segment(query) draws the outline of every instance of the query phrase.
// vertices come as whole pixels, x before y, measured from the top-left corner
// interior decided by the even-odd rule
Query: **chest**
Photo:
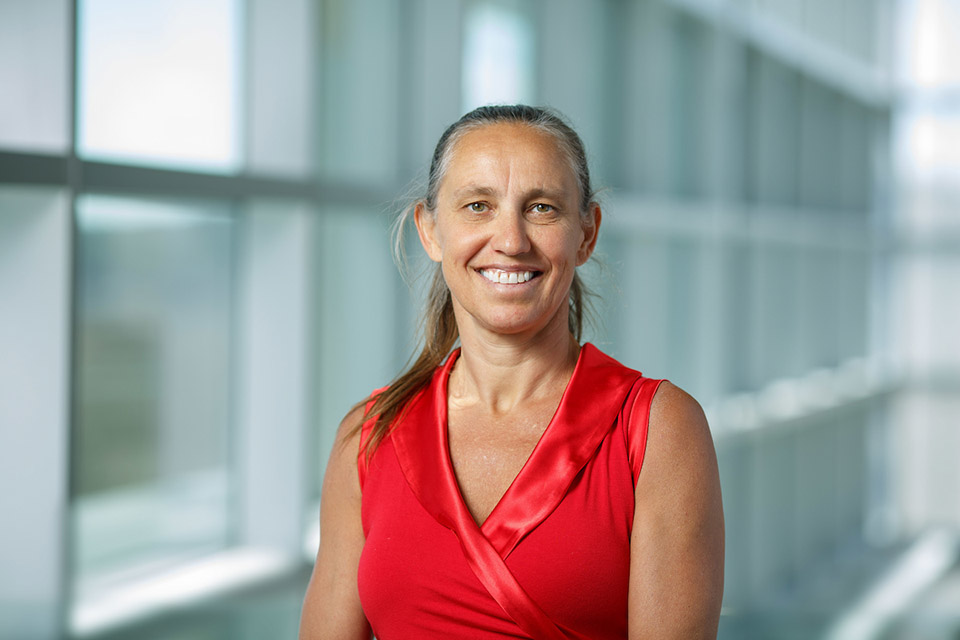
[[[359,568],[359,590],[364,609],[379,638],[395,638],[518,637],[520,631],[474,575],[458,536],[432,517],[413,494],[389,442],[378,452],[363,492],[365,545]],[[562,499],[543,521],[521,523],[525,534],[505,559],[508,570],[551,619],[587,637],[607,640],[626,638],[630,524],[633,512],[633,489],[622,437],[613,431],[594,452],[589,462],[572,479],[558,473],[543,477],[544,484],[560,483],[565,489]],[[430,484],[430,491],[448,491],[446,486]]]
[[[476,521],[482,524],[522,469],[545,431],[554,413],[555,403],[545,402],[531,405],[508,416],[491,416],[475,409],[451,407],[448,412],[448,436],[450,457],[460,491],[466,505]]]

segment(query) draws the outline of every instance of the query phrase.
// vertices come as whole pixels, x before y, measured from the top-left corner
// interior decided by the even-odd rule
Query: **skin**
[[[430,258],[440,263],[452,297],[463,349],[448,382],[448,427],[451,459],[466,506],[479,524],[487,517],[522,467],[554,413],[577,360],[579,347],[568,329],[568,295],[575,268],[588,260],[595,246],[602,211],[595,204],[583,215],[575,174],[552,137],[523,124],[495,124],[466,133],[456,145],[447,173],[439,186],[436,211],[417,206],[415,219],[422,245]],[[669,383],[662,384],[653,401],[645,460],[637,485],[637,499],[631,545],[629,600],[629,637],[667,639],[716,638],[723,582],[723,519],[716,459],[708,426],[697,401]],[[304,604],[300,640],[371,637],[358,599],[356,575],[363,539],[360,523],[360,490],[356,466],[357,436],[345,440],[361,418],[357,410],[345,418],[325,476],[321,505],[321,546]],[[514,284],[493,283],[481,271],[535,273],[530,281]]]

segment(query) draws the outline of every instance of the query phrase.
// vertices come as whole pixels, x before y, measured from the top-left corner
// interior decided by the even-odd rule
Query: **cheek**
[[[483,236],[469,229],[459,228],[453,229],[448,226],[442,229],[440,248],[443,262],[466,262],[484,246]]]
[[[558,234],[548,234],[541,239],[540,246],[544,253],[550,256],[553,261],[557,263],[561,263],[571,267],[575,267],[578,261],[578,256],[583,236],[579,229],[575,231],[571,229],[564,233]]]

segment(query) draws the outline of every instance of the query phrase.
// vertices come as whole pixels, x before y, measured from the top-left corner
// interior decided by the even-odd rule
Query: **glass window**
[[[861,307],[860,297],[866,296],[866,282],[859,283],[860,289],[847,292],[843,290],[844,279],[851,277],[854,273],[840,267],[848,261],[843,259],[844,253],[849,258],[857,258],[857,253],[826,247],[806,247],[796,252],[797,259],[796,295],[791,298],[800,306],[795,311],[803,313],[804,321],[797,324],[794,354],[801,364],[800,370],[790,373],[797,374],[820,368],[837,366],[841,346],[838,339],[842,332],[844,323],[853,321],[861,339],[867,325],[865,317],[859,317],[857,313]]]
[[[703,143],[706,114],[705,105],[715,103],[713,99],[706,99],[705,47],[706,33],[697,21],[678,13],[672,23],[672,56],[673,78],[670,84],[670,130],[672,155],[670,168],[672,193],[680,197],[703,197],[705,190],[705,156]]]
[[[58,623],[62,613],[64,548],[62,536],[67,524],[63,508],[69,470],[66,464],[69,384],[65,369],[69,360],[70,272],[70,198],[65,189],[0,185],[0,404],[0,509],[4,524],[0,531],[0,638],[60,638]]]
[[[755,55],[751,63],[751,78],[756,97],[756,105],[751,107],[752,130],[749,134],[749,156],[751,180],[750,194],[755,196],[757,201],[765,205],[790,206],[797,204],[797,175],[800,150],[800,78],[794,70],[763,55]]]
[[[401,44],[399,3],[392,0],[323,0],[323,31],[320,38],[322,86],[319,101],[319,139],[318,158],[322,174],[333,181],[394,183],[399,150],[401,68],[397,61],[397,52],[410,43]]]
[[[960,333],[956,329],[960,324],[960,304],[955,296],[947,292],[955,292],[960,281],[960,258],[957,253],[908,255],[902,259],[898,276],[901,296],[908,301],[897,311],[898,321],[902,327],[902,346],[914,370],[925,372],[955,372],[960,364]]]
[[[315,106],[314,63],[318,56],[315,46],[316,3],[309,0],[249,0],[245,5],[248,28],[246,62],[247,103],[245,107],[247,130],[245,153],[247,168],[255,173],[304,178],[309,176],[313,169],[316,138],[314,131]]]
[[[465,22],[465,40],[463,52],[462,91],[464,112],[485,104],[534,103],[534,33],[530,23],[517,7],[506,4],[486,2],[469,5]]]
[[[78,63],[78,152],[87,158],[222,171],[235,170],[239,161],[239,53],[238,48],[240,9],[234,0],[156,0],[152,2],[127,2],[123,0],[85,0],[79,3]]]
[[[315,278],[315,316],[317,320],[314,362],[318,363],[315,399],[321,464],[317,465],[317,489],[338,423],[355,402],[360,401],[376,388],[387,384],[397,374],[413,346],[414,333],[409,330],[410,301],[407,290],[400,281],[392,258],[386,219],[377,211],[354,206],[341,206],[328,208],[317,228]]]
[[[871,273],[870,254],[866,251],[847,251],[837,254],[837,271],[836,298],[845,305],[838,317],[837,361],[841,363],[849,358],[862,358],[868,355],[870,348],[871,318],[870,314],[871,296]]]
[[[670,352],[670,369],[663,374],[669,376],[672,381],[694,394],[700,395],[697,391],[699,369],[703,364],[703,350],[698,331],[698,323],[702,315],[701,286],[703,252],[702,245],[695,241],[680,237],[673,237],[667,243],[666,270],[664,274],[669,283],[668,298],[658,302],[665,316],[666,338]]]
[[[68,144],[69,105],[68,72],[69,67],[68,40],[68,2],[61,0],[38,2],[34,0],[4,0],[0,5],[0,85],[2,92],[0,103],[0,147],[55,153],[65,151]]]
[[[796,252],[793,247],[766,242],[757,242],[750,247],[751,290],[751,312],[754,329],[750,337],[751,373],[752,388],[760,388],[776,379],[789,377],[798,373],[791,350],[796,343],[798,321]]]
[[[225,546],[228,533],[228,426],[231,416],[235,238],[234,222],[227,205],[140,200],[91,195],[78,200],[77,220],[76,405],[73,453],[74,541],[75,572],[85,586],[120,570],[129,571],[166,563],[171,559]]]
[[[750,310],[756,306],[757,292],[755,282],[757,275],[751,260],[751,247],[746,241],[732,240],[722,248],[722,263],[724,300],[722,310],[721,358],[724,374],[722,382],[724,392],[730,394],[753,391],[754,383],[751,373],[751,345],[760,321]]]
[[[842,158],[841,154],[844,132],[841,116],[842,103],[839,94],[815,80],[805,79],[802,83],[799,102],[801,106],[800,127],[802,131],[800,153],[800,204],[809,208],[831,209],[842,205]]]
[[[609,239],[608,250],[611,256],[611,264],[622,290],[619,301],[615,296],[612,301],[612,326],[615,345],[624,362],[628,362],[650,375],[665,377],[669,375],[671,361],[668,340],[663,337],[669,333],[668,321],[663,306],[669,298],[669,241],[660,234],[623,233]]]
[[[900,72],[912,85],[922,88],[932,88],[960,84],[960,67],[956,64],[960,51],[960,40],[956,35],[956,28],[960,21],[960,4],[950,0],[916,0],[901,3],[900,30],[903,51],[899,60]]]
[[[870,109],[849,99],[843,99],[842,106],[840,132],[840,165],[841,177],[840,181],[841,197],[838,203],[845,212],[866,216],[870,210],[872,201],[871,185],[871,131],[874,115]]]
[[[936,109],[924,110],[918,109],[901,119],[899,129],[901,149],[901,172],[906,178],[918,184],[940,185],[948,188],[956,182],[956,177],[960,171],[960,110]]]

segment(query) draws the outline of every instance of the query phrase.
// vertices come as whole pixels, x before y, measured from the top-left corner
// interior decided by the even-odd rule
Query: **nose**
[[[526,227],[527,223],[521,211],[507,210],[501,210],[493,221],[493,236],[491,240],[492,247],[497,251],[506,255],[520,255],[529,251],[531,246]]]

